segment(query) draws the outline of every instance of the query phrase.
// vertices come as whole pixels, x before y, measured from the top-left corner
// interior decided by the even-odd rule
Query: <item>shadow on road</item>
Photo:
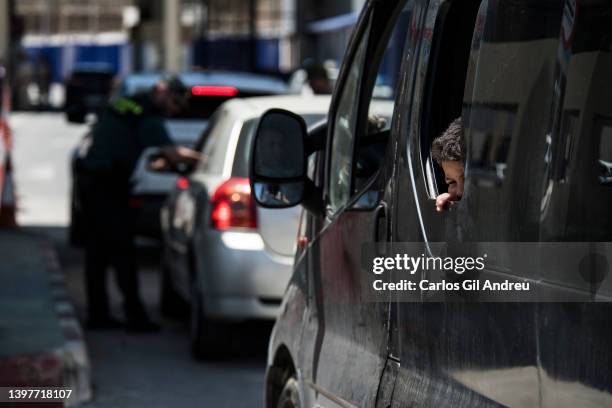
[[[171,319],[161,317],[159,311],[159,292],[160,288],[159,271],[159,246],[153,240],[139,240],[137,245],[140,270],[141,289],[145,303],[154,316],[162,322],[162,331],[159,335],[164,337],[164,332],[171,332],[184,337],[185,345],[189,340],[189,321],[187,316],[181,319]],[[50,240],[57,252],[60,263],[66,279],[67,288],[75,304],[79,317],[83,322],[86,310],[86,303],[82,270],[83,258],[83,250],[69,246],[67,229],[63,227],[33,226],[26,228],[29,233],[35,234]],[[215,361],[246,359],[255,359],[264,364],[267,350],[268,341],[274,322],[260,321],[249,321],[235,325],[233,337],[227,347],[228,352],[221,358]],[[121,298],[114,284],[114,280],[109,272],[109,287],[114,311],[119,315],[121,307]]]

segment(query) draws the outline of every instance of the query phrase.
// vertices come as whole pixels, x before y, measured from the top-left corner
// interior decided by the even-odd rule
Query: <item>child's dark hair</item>
[[[432,157],[438,164],[445,161],[464,161],[465,157],[464,132],[461,117],[454,119],[444,132],[433,141],[431,149]]]

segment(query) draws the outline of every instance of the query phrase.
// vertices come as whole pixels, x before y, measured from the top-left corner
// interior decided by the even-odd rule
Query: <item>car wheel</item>
[[[176,290],[173,285],[170,276],[171,272],[166,260],[162,256],[161,267],[161,280],[160,303],[160,310],[163,315],[172,318],[177,318],[186,317],[188,310],[188,306],[184,300]]]
[[[228,352],[228,343],[231,338],[231,325],[225,322],[215,321],[207,318],[204,313],[202,296],[196,285],[192,284],[190,319],[191,347],[193,357],[198,360],[209,359],[215,359],[225,357]]]
[[[277,408],[299,408],[300,406],[299,388],[297,380],[293,377],[288,378],[282,391],[279,397]]]

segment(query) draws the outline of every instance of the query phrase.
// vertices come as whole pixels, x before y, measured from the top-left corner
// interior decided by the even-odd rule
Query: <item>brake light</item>
[[[256,210],[254,201],[251,195],[251,190],[248,178],[241,178],[235,177],[228,180],[218,187],[212,197],[211,225],[214,229],[221,230],[226,230],[230,228],[246,228],[253,229],[257,228]]]
[[[176,182],[177,189],[184,190],[188,189],[189,185],[189,181],[187,178],[183,177],[179,177]]]
[[[195,96],[219,96],[232,97],[238,95],[238,89],[234,87],[228,86],[215,86],[204,85],[200,86],[192,86],[192,94]]]

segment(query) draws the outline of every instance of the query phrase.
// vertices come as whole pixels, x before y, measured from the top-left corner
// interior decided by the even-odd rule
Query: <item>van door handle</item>
[[[389,233],[387,211],[387,207],[386,203],[381,203],[375,211],[374,232],[374,238],[375,242],[385,243],[389,241]]]

